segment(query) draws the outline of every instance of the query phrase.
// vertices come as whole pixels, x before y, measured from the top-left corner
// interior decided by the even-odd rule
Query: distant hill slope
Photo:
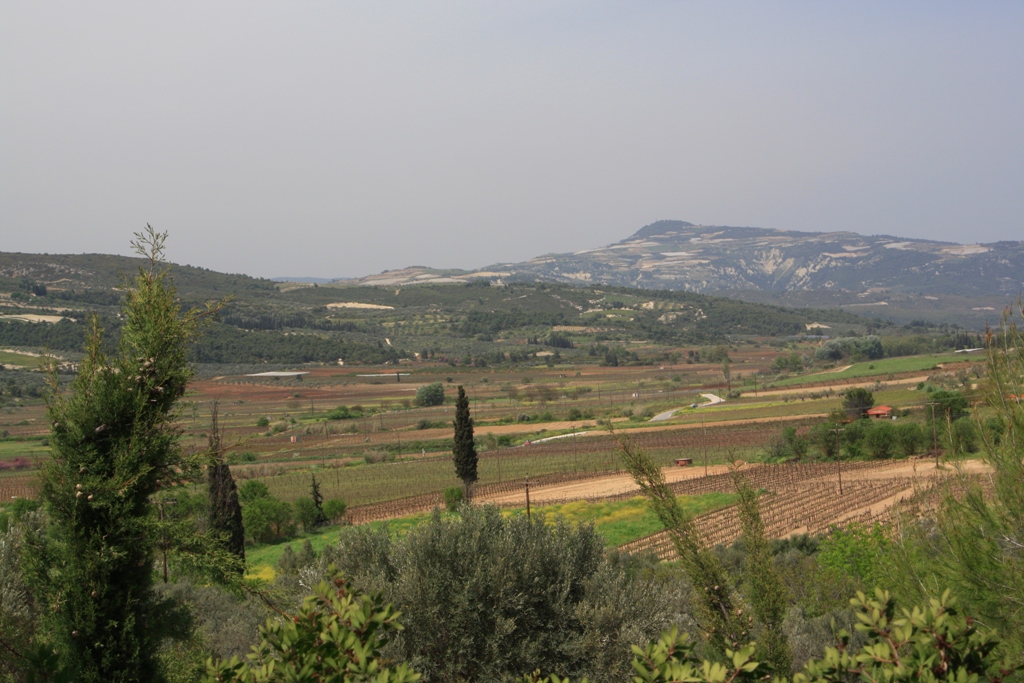
[[[232,296],[193,349],[193,359],[207,364],[324,363],[392,363],[418,355],[496,365],[537,362],[537,353],[549,346],[571,362],[590,362],[618,349],[634,363],[641,350],[651,363],[675,346],[713,344],[735,337],[795,337],[820,333],[820,323],[834,333],[884,328],[843,310],[795,309],[686,292],[539,282],[492,283],[511,274],[497,271],[439,271],[422,268],[393,271],[365,280],[377,287],[314,283],[282,283],[179,265],[168,266],[185,306]],[[51,255],[0,253],[0,348],[21,347],[75,353],[83,351],[87,318],[94,312],[112,338],[119,331],[120,272],[131,275],[143,262],[138,259],[105,255]]]
[[[0,252],[0,292],[18,287],[28,280],[44,285],[48,289],[70,296],[72,291],[77,295],[85,293],[111,292],[120,285],[120,273],[133,277],[139,267],[146,263],[143,259],[116,255],[98,254],[37,254]],[[202,268],[169,263],[172,276],[182,298],[191,301],[222,298],[230,293],[252,295],[269,295],[277,291],[276,282],[240,274],[226,274]]]
[[[701,226],[681,221],[664,220],[648,225],[623,241],[605,247],[566,254],[549,254],[521,263],[494,265],[487,270],[510,272],[512,277],[530,277],[569,282],[704,292],[748,290],[791,292],[822,289],[861,293],[881,289],[937,295],[977,296],[1015,294],[1024,286],[1024,242],[1002,242],[991,244],[959,244],[885,236],[865,236],[850,232],[812,233],[744,227]]]

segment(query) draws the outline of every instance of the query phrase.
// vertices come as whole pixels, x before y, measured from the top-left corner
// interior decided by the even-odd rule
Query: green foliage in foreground
[[[867,636],[867,643],[859,650],[850,647],[851,635],[838,630],[836,646],[827,648],[821,659],[813,659],[791,679],[755,657],[756,643],[725,650],[723,659],[713,661],[696,657],[694,643],[675,628],[665,631],[657,642],[632,646],[634,683],[713,683],[761,681],[775,673],[778,683],[838,683],[852,680],[873,681],[957,682],[1002,681],[1019,669],[1006,660],[996,633],[961,613],[948,592],[922,606],[898,611],[890,594],[877,588],[871,599],[861,592],[851,601],[859,622],[854,628]],[[354,588],[331,567],[330,580],[319,583],[297,614],[270,621],[260,629],[261,641],[247,661],[208,662],[204,683],[262,683],[304,681],[372,681],[376,683],[414,683],[422,676],[404,663],[395,664],[381,656],[389,632],[400,631],[399,616],[379,595],[368,595]],[[541,678],[538,671],[520,677],[520,683],[568,683],[569,679],[553,675]],[[436,614],[435,627],[444,628],[444,620]]]
[[[850,603],[857,611],[858,623],[855,628],[868,636],[868,643],[858,651],[850,648],[850,633],[837,631],[838,645],[826,649],[823,658],[809,661],[803,671],[792,676],[793,683],[838,683],[852,680],[933,682],[944,681],[1001,681],[1018,669],[1007,662],[1000,651],[1000,642],[994,631],[961,614],[947,590],[940,599],[932,599],[925,605],[896,613],[896,603],[887,592],[877,589],[873,600],[860,593]],[[633,680],[637,683],[755,681],[764,679],[774,671],[754,658],[755,645],[727,651],[724,663],[695,658],[689,637],[672,630],[645,648],[634,646],[633,668],[639,673]],[[523,677],[523,683],[537,683],[537,677]],[[567,683],[552,676],[551,683]],[[779,682],[789,680],[782,676],[774,679]]]
[[[986,475],[988,491],[965,473],[956,473],[941,490],[941,504],[932,519],[908,521],[899,527],[900,533],[881,567],[885,572],[884,581],[904,599],[919,601],[927,592],[937,592],[936,586],[950,587],[973,614],[998,629],[1011,651],[1024,652],[1024,516],[1024,405],[1016,399],[1024,394],[1024,332],[1019,325],[1024,314],[1019,305],[1006,317],[988,349],[986,401],[1002,426],[997,439],[991,429],[980,430],[974,438],[983,439],[983,455],[992,472]],[[951,421],[965,405],[958,393],[946,392],[936,410],[940,444],[944,430],[957,438],[956,426],[974,418]]]
[[[390,667],[381,660],[381,649],[388,641],[387,632],[402,629],[397,621],[398,615],[390,606],[385,606],[379,596],[371,596],[355,589],[345,580],[336,574],[331,581],[320,582],[295,616],[280,620],[270,620],[260,630],[261,642],[246,662],[233,657],[230,662],[208,663],[206,675],[201,679],[206,683],[220,682],[259,683],[312,681],[335,682],[413,683],[421,677],[405,664]]]

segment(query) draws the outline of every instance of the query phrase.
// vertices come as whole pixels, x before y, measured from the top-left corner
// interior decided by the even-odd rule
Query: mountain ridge
[[[883,235],[870,236],[850,231],[815,233],[747,227],[697,225],[683,221],[662,220],[643,227],[628,238],[606,246],[569,253],[543,255],[524,262],[495,264],[485,270],[508,271],[513,276],[532,276],[550,280],[701,292],[756,290],[777,292],[828,289],[861,293],[879,288],[903,292],[924,291],[929,294],[984,295],[1014,293],[1024,286],[1024,243],[1005,241],[988,244],[966,244]]]
[[[809,232],[740,226],[706,226],[678,220],[659,220],[644,226],[620,242],[569,253],[547,253],[522,262],[500,263],[473,270],[432,268],[421,266],[393,269],[359,278],[313,278],[269,279],[217,274],[209,269],[171,265],[179,289],[191,299],[223,297],[226,288],[259,298],[294,288],[360,285],[398,288],[416,284],[454,284],[483,280],[501,283],[546,282],[605,287],[625,287],[710,294],[756,303],[841,309],[900,322],[921,319],[980,328],[998,322],[999,312],[1024,290],[1024,242],[1007,240],[970,244],[885,235],[864,235],[851,231]],[[0,283],[16,284],[27,277],[57,289],[111,289],[117,286],[118,270],[132,271],[142,261],[129,257],[88,254],[77,255],[0,253]]]
[[[576,252],[544,254],[525,261],[493,264],[473,271],[411,267],[337,282],[348,284],[403,286],[421,283],[452,283],[482,278],[505,282],[545,281],[594,286],[615,286],[712,294],[746,301],[787,305],[796,298],[804,305],[840,306],[852,311],[904,322],[918,318],[981,327],[998,322],[998,312],[1024,289],[1024,242],[1005,240],[989,243],[963,243],[886,235],[866,235],[852,231],[810,232],[739,226],[710,226],[675,220],[659,220],[644,226],[622,241]]]

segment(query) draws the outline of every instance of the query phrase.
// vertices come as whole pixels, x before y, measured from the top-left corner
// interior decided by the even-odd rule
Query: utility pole
[[[840,496],[843,495],[841,473],[841,448],[839,440],[839,434],[843,431],[843,428],[836,428],[829,431],[835,432],[836,438],[836,449],[837,469],[839,492]]]
[[[702,429],[702,443],[704,459],[704,475],[706,479],[708,476],[708,467],[707,444],[705,420],[705,417],[702,413],[701,417]]]
[[[574,469],[574,473],[577,473],[578,469],[577,468],[577,461],[576,438],[576,428],[575,423],[572,428],[573,432],[573,455]]]
[[[529,480],[529,476],[527,473],[525,491],[526,495],[526,509],[528,520],[532,520],[531,513],[529,487],[530,482]]]

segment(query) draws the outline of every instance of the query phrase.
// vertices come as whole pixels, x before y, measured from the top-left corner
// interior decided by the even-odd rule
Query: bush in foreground
[[[632,666],[635,683],[710,683],[763,681],[774,674],[778,683],[838,683],[853,680],[880,681],[1002,681],[1019,669],[1003,659],[1000,642],[994,631],[963,615],[948,592],[922,606],[897,613],[896,604],[888,593],[877,588],[872,599],[860,593],[851,601],[859,619],[855,629],[867,635],[868,642],[860,650],[850,649],[850,633],[838,630],[836,647],[827,647],[821,658],[812,660],[791,679],[755,658],[755,643],[726,650],[724,661],[713,662],[697,656],[694,642],[674,628],[663,632],[660,639],[643,647],[632,645]],[[405,663],[395,664],[383,656],[389,634],[400,632],[399,614],[378,595],[368,595],[356,589],[330,567],[330,579],[319,583],[297,614],[270,621],[260,629],[261,641],[246,661],[208,662],[204,683],[263,683],[301,681],[373,681],[377,683],[416,683],[422,676]],[[542,678],[538,669],[519,678],[520,683],[570,683],[556,674]],[[508,678],[491,672],[480,672],[469,680]],[[431,615],[434,628],[444,628],[444,615]],[[518,666],[536,665],[537,659],[517,660]]]
[[[384,651],[388,657],[409,663],[431,681],[506,680],[538,667],[562,675],[612,681],[627,680],[630,642],[646,642],[673,623],[695,626],[682,606],[689,603],[686,584],[669,568],[655,568],[639,558],[607,557],[601,540],[590,525],[546,524],[538,515],[531,520],[521,515],[505,518],[498,508],[462,505],[458,516],[439,512],[398,540],[389,536],[386,530],[375,531],[359,526],[341,534],[338,548],[326,548],[320,559],[321,569],[333,561],[357,585],[380,592],[402,612],[405,628]]]

